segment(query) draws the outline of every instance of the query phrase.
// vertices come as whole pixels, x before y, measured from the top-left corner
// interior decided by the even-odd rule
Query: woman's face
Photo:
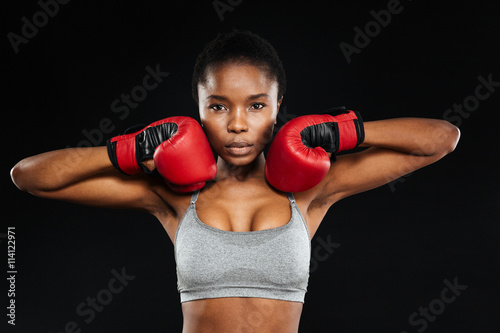
[[[281,100],[277,100],[278,84],[275,80],[270,79],[265,71],[253,65],[245,64],[230,63],[212,68],[207,71],[206,83],[198,84],[198,93],[200,118],[211,146],[217,154],[227,162],[233,165],[247,165],[257,158],[271,138]]]

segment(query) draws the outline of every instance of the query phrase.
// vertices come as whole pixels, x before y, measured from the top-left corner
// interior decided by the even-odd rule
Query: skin
[[[248,64],[228,63],[208,70],[206,82],[199,85],[199,113],[208,139],[218,157],[216,178],[201,191],[196,206],[198,216],[204,223],[218,229],[233,231],[253,231],[280,227],[290,220],[290,204],[285,194],[269,186],[264,177],[264,156],[262,151],[271,136],[282,99],[278,94],[277,82],[269,78],[263,70]],[[443,120],[416,118],[396,118],[392,119],[365,122],[365,142],[361,145],[368,148],[361,152],[338,156],[324,179],[314,188],[294,195],[312,238],[329,208],[340,200],[385,184],[406,174],[435,162],[454,150],[460,136],[458,128]],[[143,175],[127,176],[115,169],[108,158],[106,147],[74,148],[48,152],[21,160],[11,171],[12,178],[18,188],[40,197],[63,200],[88,205],[141,210],[157,216],[173,243],[178,225],[188,206],[191,194],[181,194],[170,191],[162,180]],[[220,298],[198,300],[183,303],[184,333],[217,332],[297,332],[303,303],[257,298]],[[244,141],[252,147],[246,155],[233,155],[227,144]],[[154,161],[146,161],[147,168],[154,169]]]

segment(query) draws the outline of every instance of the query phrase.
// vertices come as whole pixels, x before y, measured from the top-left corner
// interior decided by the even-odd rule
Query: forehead
[[[208,68],[206,73],[205,82],[199,84],[199,94],[209,94],[220,93],[231,94],[229,93],[240,94],[245,92],[248,94],[254,94],[257,90],[260,93],[265,92],[272,96],[277,94],[278,84],[276,80],[269,77],[268,71],[260,67],[254,65],[243,63],[229,63]]]

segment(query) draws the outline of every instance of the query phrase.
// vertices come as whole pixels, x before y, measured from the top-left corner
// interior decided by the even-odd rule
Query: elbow
[[[444,149],[446,154],[453,152],[458,144],[461,134],[459,128],[452,124],[446,121],[446,125],[447,138],[445,141],[443,149]]]
[[[25,169],[23,166],[23,161],[19,161],[11,170],[10,168],[10,177],[15,186],[22,191],[29,191],[28,183],[26,179],[26,174],[27,174]]]
[[[28,164],[26,160],[22,160],[16,164],[10,171],[11,180],[14,184],[19,190],[31,193],[35,191],[35,186],[30,176],[31,172],[29,166],[29,162]]]
[[[430,130],[421,140],[420,147],[416,153],[417,155],[426,156],[432,156],[440,158],[454,151],[460,138],[460,130],[452,124],[444,120],[436,120],[433,127]]]
[[[433,143],[428,147],[433,147],[431,155],[438,155],[442,157],[454,151],[458,143],[461,134],[459,128],[448,122],[444,120],[441,120],[432,133],[430,142]]]
[[[455,131],[455,135],[453,139],[451,151],[450,152],[454,151],[456,147],[457,146],[460,139],[461,133],[458,127],[454,126]]]
[[[22,166],[22,161],[16,164],[10,171],[11,180],[17,188],[23,191],[27,191],[25,184],[23,180],[24,176],[24,172]]]

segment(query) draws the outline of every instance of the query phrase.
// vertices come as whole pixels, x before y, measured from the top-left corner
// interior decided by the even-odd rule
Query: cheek
[[[203,125],[204,131],[207,138],[212,148],[212,149],[216,149],[224,141],[222,137],[223,131],[217,124],[214,124],[210,122],[204,122]]]
[[[274,128],[274,120],[270,120],[264,123],[259,127],[258,134],[257,142],[263,147],[269,143],[272,140]]]

